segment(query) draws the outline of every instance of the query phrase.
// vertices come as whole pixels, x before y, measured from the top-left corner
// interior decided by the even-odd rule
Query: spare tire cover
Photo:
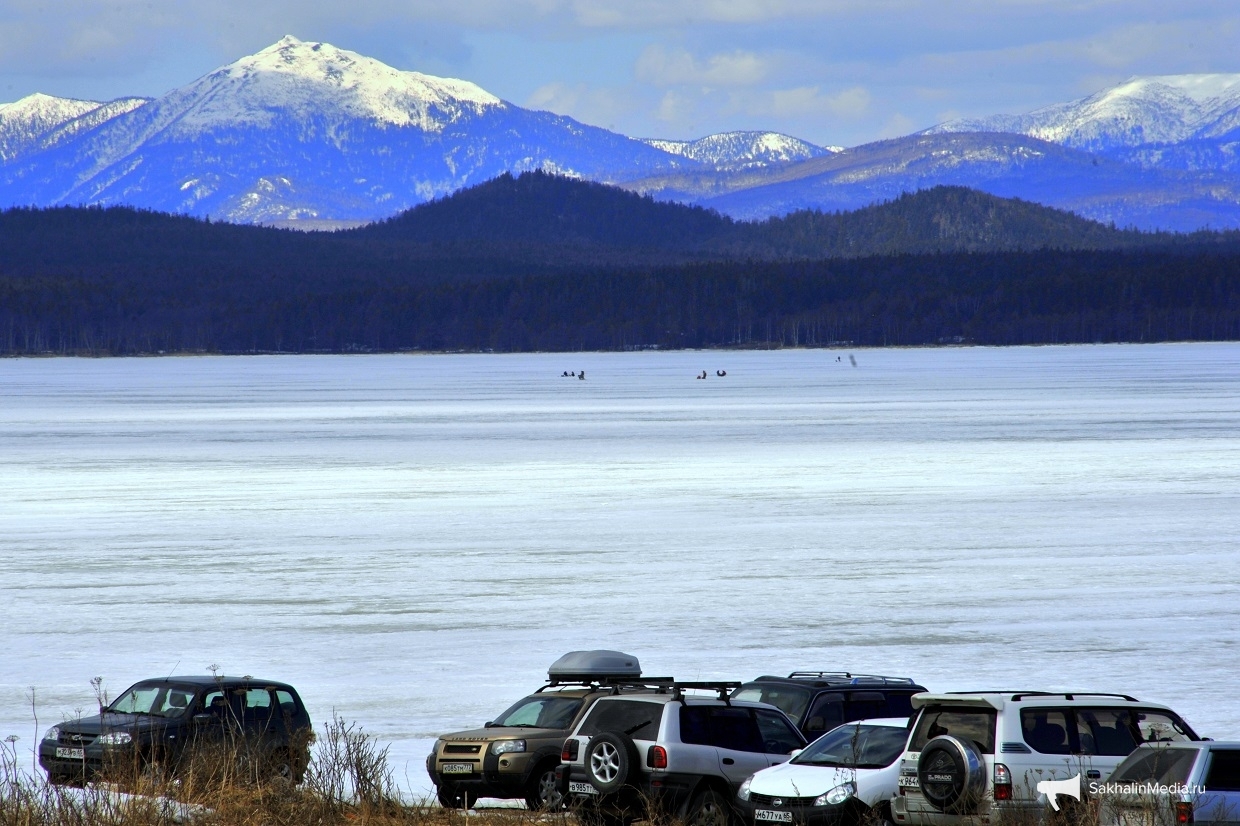
[[[918,781],[920,789],[927,802],[936,809],[946,813],[960,815],[976,813],[986,790],[985,762],[975,743],[949,734],[930,739],[922,749],[918,763]]]

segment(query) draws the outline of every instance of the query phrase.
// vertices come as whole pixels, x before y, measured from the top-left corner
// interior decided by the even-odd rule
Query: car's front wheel
[[[563,805],[563,798],[556,784],[556,763],[548,763],[537,768],[532,775],[527,785],[525,799],[527,807],[533,811],[555,811],[561,809]]]
[[[463,793],[450,783],[444,783],[436,787],[436,794],[437,799],[441,806],[448,809],[460,809],[465,807],[465,801]]]

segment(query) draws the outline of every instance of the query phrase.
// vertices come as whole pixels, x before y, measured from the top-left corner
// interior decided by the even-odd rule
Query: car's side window
[[[1240,750],[1212,750],[1204,784],[1207,791],[1221,791],[1236,792],[1240,791]]]
[[[1131,713],[1128,709],[1085,709],[1077,708],[1074,713],[1081,754],[1089,755],[1112,756],[1127,756],[1137,747]]]
[[[281,689],[276,691],[276,697],[282,712],[286,715],[294,715],[297,711],[297,703],[293,696],[290,692]]]
[[[884,716],[887,704],[885,695],[881,692],[871,691],[853,691],[848,695],[847,718],[845,722]]]
[[[158,714],[165,717],[178,717],[184,714],[192,703],[194,695],[192,691],[174,688],[169,688],[161,702]]]
[[[711,741],[716,747],[738,751],[761,753],[765,751],[762,735],[750,709],[724,706],[709,708]]]
[[[679,714],[681,741],[688,744],[705,745],[711,745],[710,733],[709,708],[702,706],[681,706]]]
[[[1190,737],[1178,719],[1168,714],[1162,712],[1149,710],[1137,710],[1136,715],[1138,728],[1143,742],[1170,742],[1189,741]]]
[[[579,730],[580,735],[591,736],[600,732],[611,731],[618,731],[636,739],[654,740],[657,736],[663,708],[663,704],[628,700],[619,700],[611,701],[601,700],[596,703]]]
[[[209,713],[219,716],[226,716],[228,712],[228,701],[226,696],[222,690],[212,690],[205,695],[203,701],[203,711]]]
[[[780,714],[758,708],[755,712],[758,726],[763,742],[763,751],[770,754],[786,754],[803,746],[802,740],[797,733]]]
[[[844,707],[845,698],[843,693],[830,692],[818,695],[814,700],[806,720],[805,729],[810,732],[825,732],[845,722]]]
[[[1023,736],[1027,744],[1036,751],[1043,754],[1070,754],[1070,747],[1068,736],[1068,716],[1066,710],[1041,708],[1025,708],[1020,713]]]

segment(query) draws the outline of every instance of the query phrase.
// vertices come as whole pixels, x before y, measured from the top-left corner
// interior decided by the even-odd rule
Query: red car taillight
[[[1012,799],[1013,790],[1010,770],[1004,764],[996,763],[994,767],[993,799],[997,801],[1004,801]]]
[[[561,759],[566,762],[570,762],[576,760],[579,752],[579,742],[574,739],[569,739],[564,742],[561,754]]]
[[[647,763],[648,767],[658,769],[666,769],[668,765],[668,761],[666,749],[661,746],[656,745],[650,747],[647,756]]]
[[[1192,824],[1194,821],[1193,802],[1176,802],[1175,807],[1176,823],[1181,825],[1186,824]]]

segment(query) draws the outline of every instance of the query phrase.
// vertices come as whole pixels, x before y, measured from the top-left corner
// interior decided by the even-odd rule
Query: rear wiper
[[[650,724],[651,721],[647,720],[636,725],[631,728],[626,730],[625,733],[627,736],[631,736],[637,731],[646,726]]]

